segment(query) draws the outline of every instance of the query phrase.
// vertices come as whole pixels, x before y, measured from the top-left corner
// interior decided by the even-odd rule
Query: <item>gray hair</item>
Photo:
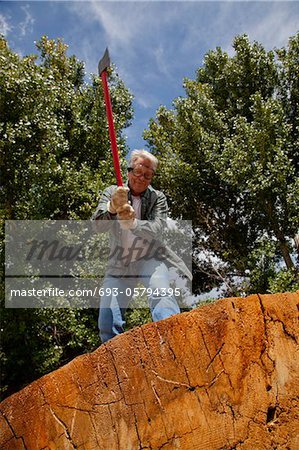
[[[137,150],[139,149],[136,149],[132,151],[130,156],[129,167],[134,167],[134,164],[137,159],[140,158],[146,159],[151,162],[152,167],[155,173],[158,165],[158,159],[153,155],[149,152],[143,149]]]

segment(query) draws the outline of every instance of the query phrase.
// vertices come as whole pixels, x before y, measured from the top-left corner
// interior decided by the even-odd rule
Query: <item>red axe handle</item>
[[[102,81],[104,93],[104,97],[105,101],[108,124],[110,140],[111,147],[116,178],[118,186],[123,186],[123,183],[121,174],[119,158],[115,131],[113,117],[111,101],[109,91],[107,79],[107,72],[106,67],[104,70],[100,70],[100,74]]]

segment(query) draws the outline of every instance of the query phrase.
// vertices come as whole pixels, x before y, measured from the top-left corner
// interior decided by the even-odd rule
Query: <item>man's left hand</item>
[[[137,223],[135,211],[131,205],[128,203],[117,209],[117,217],[119,221],[120,227],[123,229],[133,229],[136,227]]]

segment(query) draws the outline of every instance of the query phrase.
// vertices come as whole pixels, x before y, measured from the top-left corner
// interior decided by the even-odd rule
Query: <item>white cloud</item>
[[[174,78],[173,77],[171,72],[172,66],[172,61],[169,61],[166,54],[165,53],[165,49],[161,43],[158,47],[153,50],[154,55],[155,59],[156,65],[159,71],[160,72],[165,76],[170,79]]]
[[[271,11],[262,18],[254,23],[252,23],[248,30],[249,37],[261,43],[265,46],[267,50],[273,49],[275,47],[282,47],[287,45],[288,38],[298,32],[298,15],[293,15],[293,8],[284,8],[278,3],[273,3]]]
[[[226,14],[223,7],[221,16],[218,18],[223,20],[223,25],[219,19],[218,24],[219,30],[223,32],[221,46],[229,55],[233,55],[232,43],[233,39],[236,35],[245,34],[249,36],[250,41],[257,41],[268,50],[274,49],[276,47],[282,47],[287,45],[288,38],[298,32],[298,12],[296,12],[296,7],[295,2],[286,3],[275,1],[266,3],[253,2],[248,4],[242,4],[238,10],[234,4],[226,4],[227,8]],[[231,23],[231,28],[227,27],[227,23]],[[234,21],[231,20],[234,15]]]
[[[135,96],[136,103],[142,108],[147,110],[154,107],[159,101],[151,86],[161,84],[161,79],[173,82],[173,72],[172,67],[175,63],[170,56],[173,51],[172,46],[167,44],[172,42],[166,37],[168,27],[172,27],[178,19],[178,14],[175,8],[156,4],[129,2],[124,3],[102,2],[93,1],[85,4],[73,2],[67,7],[80,18],[81,28],[77,31],[82,35],[76,39],[80,48],[79,55],[87,62],[86,66],[87,72],[95,72],[99,61],[106,46],[108,45],[112,62],[116,64],[118,73]],[[86,36],[86,31],[89,26],[93,31],[93,37]]]
[[[89,1],[91,2],[81,3],[73,2],[68,6],[75,12],[76,12],[85,25],[89,22],[92,26],[97,22],[104,32],[107,41],[112,43],[112,45],[124,47],[128,45],[133,39],[138,27],[138,12],[141,7],[135,8],[133,3],[129,2],[125,4],[113,4],[113,2],[107,2]]]
[[[2,14],[0,14],[0,33],[5,36],[7,36],[7,35],[13,28],[10,24],[8,18]]]
[[[35,20],[30,12],[30,6],[27,4],[21,7],[25,14],[25,17],[23,21],[19,24],[20,34],[23,38],[27,33],[31,33],[33,30],[33,25],[35,21]]]

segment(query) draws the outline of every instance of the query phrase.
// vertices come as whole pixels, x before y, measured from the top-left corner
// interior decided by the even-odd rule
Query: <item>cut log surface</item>
[[[19,392],[4,400],[0,405],[1,450],[23,449],[32,450],[77,449],[96,450],[181,449],[186,450],[241,449],[255,450],[264,449],[299,449],[299,361],[298,312],[299,292],[270,295],[255,295],[245,298],[227,298],[186,313],[179,314],[168,319],[136,328],[100,346],[95,352],[78,357],[63,367],[37,380]]]

